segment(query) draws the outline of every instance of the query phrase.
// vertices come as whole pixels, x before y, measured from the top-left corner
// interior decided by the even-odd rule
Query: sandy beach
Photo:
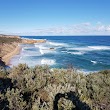
[[[9,65],[10,59],[15,55],[19,54],[21,49],[22,48],[18,45],[14,50],[14,51],[11,52],[4,56],[3,56],[2,60],[3,58],[3,61],[7,64],[5,65]]]

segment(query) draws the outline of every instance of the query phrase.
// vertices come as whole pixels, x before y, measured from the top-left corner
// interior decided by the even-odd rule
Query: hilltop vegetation
[[[6,43],[10,44],[14,42],[21,42],[21,39],[19,38],[14,37],[16,38],[13,37],[12,38],[10,37],[0,37],[0,44]]]
[[[33,68],[29,68],[26,64],[20,64],[16,67],[14,67],[10,70],[4,70],[2,67],[0,70],[0,110],[109,110],[110,106],[110,71],[108,70],[103,71],[86,75],[82,73],[78,73],[76,70],[71,68],[67,69],[56,69],[50,70],[48,66],[37,66]]]

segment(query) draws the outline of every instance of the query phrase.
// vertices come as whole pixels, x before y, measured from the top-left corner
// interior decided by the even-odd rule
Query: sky
[[[53,35],[110,35],[110,0],[0,0],[0,34],[7,34],[26,35]]]

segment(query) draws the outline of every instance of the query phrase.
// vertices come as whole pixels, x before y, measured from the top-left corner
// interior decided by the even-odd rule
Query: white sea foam
[[[51,53],[52,55],[54,53],[55,55],[56,51],[55,50],[51,50],[50,48],[46,49],[39,49],[39,50],[42,55],[45,54]]]
[[[87,52],[85,51],[94,51],[98,50],[96,51],[101,50],[110,50],[110,46],[85,46],[87,47],[83,47],[73,48],[67,48],[67,50],[72,50],[83,51]]]
[[[95,61],[91,60],[91,61],[93,64],[97,64],[97,61]]]
[[[66,46],[66,44],[64,43],[53,42],[47,41],[48,42],[41,44],[43,43],[37,44],[35,44],[35,47],[39,49],[39,53],[40,51],[41,55],[51,53],[53,54],[54,52],[54,54],[57,53],[57,49],[61,47]],[[54,49],[51,49],[52,48]]]
[[[51,47],[54,48],[53,47],[46,44],[40,44],[42,45],[35,44],[35,47],[39,48],[39,52],[43,55],[43,54],[52,53],[56,53],[56,50],[54,49],[50,49]]]
[[[41,54],[49,54],[47,53],[53,54],[58,53],[54,50],[48,49],[41,49],[39,50]]]
[[[19,61],[22,59],[22,56],[20,56]]]
[[[34,44],[36,48],[46,49],[46,46],[43,44]]]
[[[50,65],[54,65],[55,64],[55,60],[49,59],[42,59],[41,62],[42,65],[46,65],[44,64]]]
[[[35,47],[39,48],[40,45],[38,44],[34,44]]]
[[[86,52],[70,52],[66,51],[62,51],[60,52],[67,53],[77,55],[82,55]]]
[[[110,50],[110,46],[87,46],[91,49],[96,50]]]
[[[86,52],[66,52],[68,53],[76,55],[82,55]]]
[[[47,47],[53,47],[62,46],[66,46],[66,44],[62,43],[53,42],[47,41],[48,42],[41,44],[43,43],[35,43],[35,47],[40,47],[38,46]]]
[[[22,48],[21,51],[24,51],[26,49]]]
[[[39,50],[42,55],[45,54],[44,50],[41,49]]]
[[[52,42],[48,41],[47,43],[50,45],[55,46],[66,46],[68,45],[64,43]]]
[[[89,51],[91,50],[87,47],[79,47],[75,48],[67,48],[67,50],[71,50],[82,51]]]
[[[87,47],[83,47],[71,48],[67,48],[68,51],[71,50],[77,51],[79,52],[66,52],[68,53],[76,55],[82,55],[86,53],[86,52],[93,51],[97,51],[106,50],[110,50],[110,46],[85,46]],[[95,62],[94,63],[95,65]]]

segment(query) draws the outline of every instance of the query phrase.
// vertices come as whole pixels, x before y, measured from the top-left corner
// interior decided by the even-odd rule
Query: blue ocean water
[[[101,70],[110,69],[110,36],[21,36],[21,38],[36,39],[46,39],[47,41],[46,43],[32,44],[23,44],[21,45],[22,49],[19,55],[14,56],[11,60],[10,64],[13,66],[14,65],[18,65],[18,63],[25,63],[29,65],[30,66],[40,65],[44,65],[46,64],[53,68],[67,68],[70,66],[74,66],[74,67],[84,71],[97,71]]]

